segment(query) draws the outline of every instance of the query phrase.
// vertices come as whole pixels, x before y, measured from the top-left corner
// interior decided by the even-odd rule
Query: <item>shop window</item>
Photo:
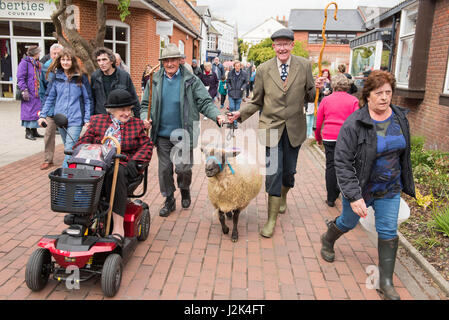
[[[13,21],[13,35],[16,36],[26,36],[41,37],[41,22],[37,22],[17,21]]]
[[[0,88],[0,98],[13,98],[13,88],[11,83],[4,83],[7,82],[12,82],[13,78],[12,66],[11,49],[11,43],[9,39],[0,39],[0,75],[1,75],[0,79],[1,83]]]
[[[360,47],[355,48],[352,52],[351,74],[355,76],[362,76],[370,70],[374,69],[376,54],[376,43],[370,43]]]
[[[130,29],[128,25],[119,21],[113,20],[107,20],[106,23],[106,33],[104,42],[105,46],[111,49],[114,53],[118,53],[121,57],[123,62],[128,66],[130,66]]]
[[[10,25],[9,21],[0,21],[0,35],[4,35],[9,36],[10,34]]]
[[[51,22],[44,22],[44,36],[47,37],[53,37],[53,33],[55,32],[55,27],[53,23]]]
[[[399,41],[398,48],[398,56],[396,66],[396,72],[395,72],[399,86],[408,87],[408,84],[410,77],[411,64],[413,51],[415,34],[416,25],[418,14],[418,8],[417,4],[414,5],[403,10],[401,14],[401,21]]]

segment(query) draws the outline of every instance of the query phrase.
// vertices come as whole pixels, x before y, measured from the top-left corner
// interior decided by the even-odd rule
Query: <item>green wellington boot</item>
[[[268,219],[265,225],[261,231],[260,233],[262,236],[267,238],[271,238],[274,232],[275,226],[276,226],[277,216],[278,215],[281,201],[281,197],[271,196],[269,194],[268,199]]]
[[[281,199],[279,213],[283,214],[284,213],[286,212],[287,206],[286,200],[287,194],[290,189],[291,188],[285,187],[282,184],[281,195]]]
[[[335,223],[336,219],[335,219],[331,221],[326,221],[328,228],[327,232],[322,235],[321,238],[322,247],[321,250],[321,255],[324,260],[328,262],[333,262],[335,258],[335,254],[334,247],[335,241],[344,234],[336,225]]]
[[[400,300],[400,296],[396,291],[393,284],[393,276],[395,264],[396,256],[398,248],[398,243],[399,237],[388,240],[384,240],[378,239],[379,270],[379,289],[380,293],[384,296],[386,300]]]

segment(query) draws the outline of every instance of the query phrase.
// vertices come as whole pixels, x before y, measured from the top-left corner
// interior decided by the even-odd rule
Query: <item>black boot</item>
[[[189,189],[181,189],[181,194],[182,198],[181,205],[182,203],[182,208],[186,209],[187,207],[188,209],[191,203],[191,198]]]
[[[166,217],[172,212],[176,209],[176,202],[173,194],[172,196],[167,197],[164,205],[161,209],[159,215],[162,217]]]
[[[324,260],[328,262],[333,262],[335,258],[334,245],[336,240],[344,234],[336,225],[335,223],[336,219],[331,221],[326,221],[328,228],[327,232],[322,235],[321,238],[322,247],[321,250],[321,255]]]
[[[25,138],[31,140],[36,140],[36,138],[34,137],[32,132],[30,128],[26,128],[26,133]]]
[[[34,137],[37,138],[43,138],[44,136],[39,134],[36,128],[31,128],[31,131]]]
[[[400,296],[396,291],[393,284],[393,276],[398,245],[399,236],[389,240],[384,240],[378,239],[379,270],[379,289],[380,293],[384,296],[386,300],[400,300]]]

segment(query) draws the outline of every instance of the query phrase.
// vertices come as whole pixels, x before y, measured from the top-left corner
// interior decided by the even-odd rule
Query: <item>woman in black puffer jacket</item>
[[[321,238],[322,245],[321,254],[324,260],[332,263],[335,257],[334,243],[340,236],[354,228],[361,217],[365,218],[367,214],[367,207],[373,206],[375,212],[376,228],[378,235],[379,275],[379,290],[386,299],[399,300],[400,297],[394,288],[392,280],[398,244],[397,223],[401,191],[415,198],[415,190],[410,155],[410,131],[405,109],[391,104],[391,100],[395,87],[396,82],[393,75],[384,71],[373,71],[367,79],[364,86],[361,100],[363,107],[350,115],[342,126],[337,140],[334,159],[338,183],[343,196],[342,211],[341,215],[334,220],[327,222],[328,230]]]

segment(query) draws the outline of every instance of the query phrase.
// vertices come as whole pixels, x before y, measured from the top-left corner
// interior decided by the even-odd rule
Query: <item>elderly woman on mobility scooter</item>
[[[121,153],[127,156],[127,161],[121,161],[118,172],[112,215],[113,223],[113,229],[110,235],[123,244],[124,238],[124,228],[123,224],[127,203],[127,188],[130,180],[138,176],[139,172],[136,165],[140,162],[150,162],[152,155],[153,144],[145,133],[143,121],[132,116],[132,107],[137,103],[130,94],[129,92],[123,89],[114,89],[109,95],[106,107],[108,114],[101,114],[95,115],[90,118],[90,124],[88,129],[73,148],[74,149],[81,144],[100,144],[103,138],[107,136],[115,137],[119,142],[121,146]],[[111,194],[111,189],[113,174],[113,167],[111,167],[106,174],[104,184],[104,189],[108,201]],[[106,144],[111,143],[108,139]]]

